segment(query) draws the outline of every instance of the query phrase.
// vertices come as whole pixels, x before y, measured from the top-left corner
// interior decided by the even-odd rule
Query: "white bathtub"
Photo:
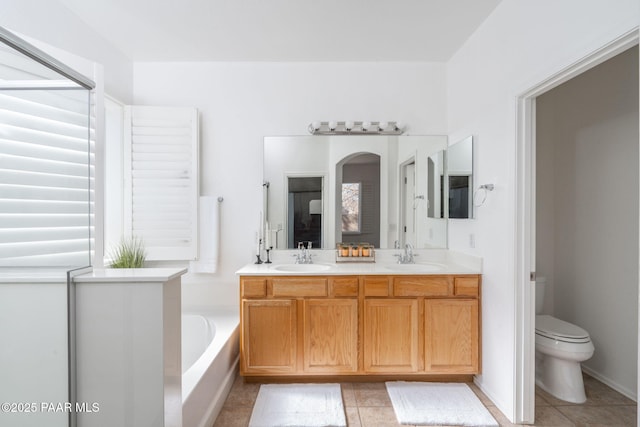
[[[206,311],[183,313],[182,320],[182,409],[183,427],[207,427],[211,426],[221,409],[236,376],[239,357],[239,319],[238,308],[220,307]]]

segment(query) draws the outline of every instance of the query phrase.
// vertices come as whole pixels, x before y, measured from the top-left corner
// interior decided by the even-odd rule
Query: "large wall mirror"
[[[389,248],[410,243],[417,248],[447,248],[448,193],[446,172],[447,136],[401,136],[363,135],[355,136],[316,135],[308,136],[264,137],[265,219],[268,223],[270,244],[275,249],[295,249],[299,242],[311,242],[314,248],[334,249],[339,242],[367,242],[379,248]]]

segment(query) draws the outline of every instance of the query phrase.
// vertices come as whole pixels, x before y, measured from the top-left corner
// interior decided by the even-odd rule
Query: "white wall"
[[[35,39],[57,48],[98,63],[104,65],[105,87],[105,92],[125,103],[131,102],[133,80],[132,79],[132,63],[125,55],[110,44],[57,0],[0,0],[0,25],[25,37]],[[59,59],[73,68],[75,65],[53,54]],[[37,46],[51,54],[43,45]],[[83,69],[77,71],[87,74]]]
[[[414,134],[445,134],[445,68],[443,64],[417,63],[223,63],[203,62],[199,63],[134,63],[134,100],[136,104],[193,106],[201,110],[201,194],[225,197],[221,212],[222,232],[220,267],[215,275],[183,276],[184,306],[212,303],[236,304],[238,291],[235,271],[253,259],[258,219],[262,204],[262,175],[263,137],[278,135],[307,135],[307,125],[314,120],[401,120],[408,125],[407,132]]]
[[[588,331],[596,349],[594,356],[584,364],[590,372],[629,396],[635,396],[637,387],[638,255],[638,50],[636,46],[539,97],[536,109],[537,177],[541,179],[536,187],[537,198],[536,233],[536,273],[547,276],[546,306],[551,308],[550,314],[580,326]]]
[[[515,419],[515,272],[514,243],[515,219],[516,101],[518,96],[588,54],[637,27],[639,13],[637,0],[596,1],[568,0],[560,2],[548,0],[504,0],[447,64],[447,116],[450,141],[457,141],[472,133],[476,158],[476,183],[495,183],[496,189],[488,194],[486,203],[476,211],[476,219],[472,221],[450,221],[450,248],[483,256],[483,332],[483,374],[477,379],[482,388],[510,419]],[[469,249],[469,233],[475,234],[475,249]]]

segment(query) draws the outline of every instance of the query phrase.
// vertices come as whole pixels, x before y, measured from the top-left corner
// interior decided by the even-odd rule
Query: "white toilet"
[[[545,391],[558,398],[573,403],[584,403],[586,398],[580,363],[591,358],[594,352],[594,346],[587,331],[577,326],[548,315],[541,315],[546,280],[539,277],[536,281],[536,314],[535,337],[536,363],[536,384]]]

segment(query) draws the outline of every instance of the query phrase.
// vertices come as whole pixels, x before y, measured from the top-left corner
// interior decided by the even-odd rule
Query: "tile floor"
[[[577,405],[559,400],[538,388],[536,394],[536,426],[608,426],[635,426],[637,409],[636,403],[591,377],[585,375],[585,386],[588,399],[585,404]],[[349,427],[397,427],[401,425],[397,423],[384,383],[342,383],[342,391],[344,404]],[[261,384],[245,383],[241,377],[237,377],[229,395],[213,427],[244,427],[248,426],[253,406]],[[473,384],[468,384],[502,427],[513,426],[489,399]]]

